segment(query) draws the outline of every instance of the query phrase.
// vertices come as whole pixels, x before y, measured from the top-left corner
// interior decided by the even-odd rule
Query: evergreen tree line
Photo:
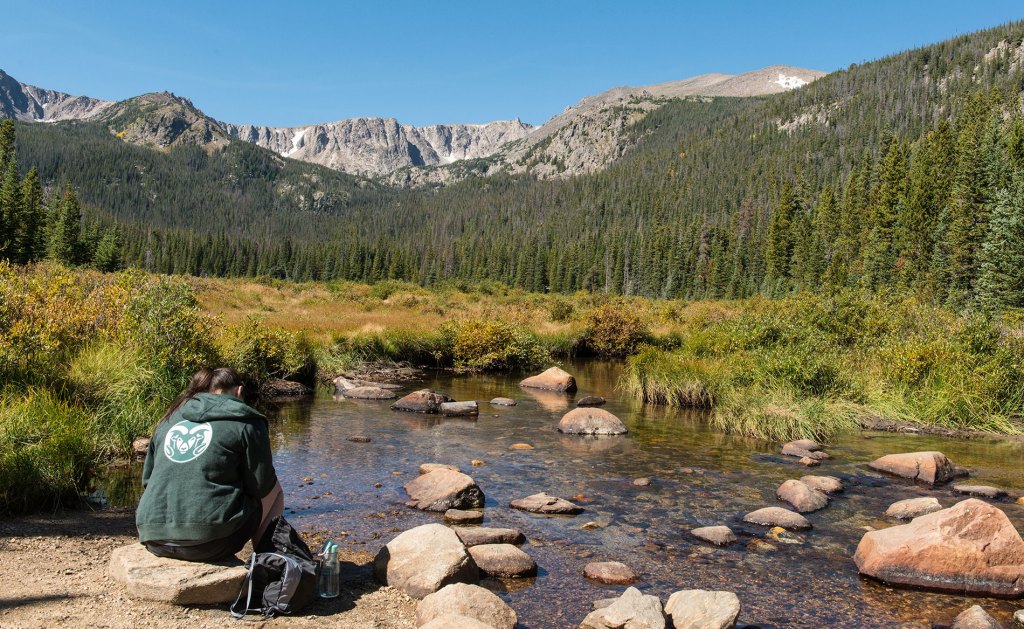
[[[123,245],[117,226],[102,227],[99,221],[84,223],[81,208],[75,192],[69,184],[47,196],[44,192],[37,169],[33,167],[22,179],[18,173],[15,126],[11,120],[2,120],[0,124],[0,172],[3,176],[0,194],[0,258],[23,264],[47,258],[71,265],[89,264],[100,270],[113,271],[121,267]]]
[[[449,280],[496,281],[534,291],[588,290],[678,298],[739,297],[854,286],[872,290],[922,291],[953,304],[1021,305],[1019,283],[1022,130],[1020,97],[1024,76],[1016,54],[1024,38],[1024,23],[1014,23],[833,73],[799,90],[764,98],[672,101],[630,129],[630,151],[604,171],[566,180],[537,180],[527,175],[472,178],[439,190],[395,190],[280,159],[255,147],[236,147],[208,154],[193,146],[162,153],[128,145],[85,123],[31,126],[29,141],[19,144],[47,181],[67,176],[100,218],[122,224],[126,262],[157,272],[235,276],[267,275],[290,279],[405,280],[428,285]]]

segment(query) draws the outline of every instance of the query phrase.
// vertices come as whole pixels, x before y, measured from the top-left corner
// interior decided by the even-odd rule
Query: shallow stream
[[[638,587],[663,599],[678,589],[722,589],[737,592],[742,605],[741,622],[766,627],[930,627],[932,623],[948,624],[961,610],[979,603],[1008,627],[1021,602],[964,597],[892,588],[859,576],[851,558],[866,526],[885,527],[897,523],[881,517],[889,504],[900,499],[934,494],[947,507],[962,499],[947,488],[930,489],[869,471],[865,465],[881,454],[938,449],[973,472],[970,481],[1023,491],[1024,444],[1001,440],[960,441],[922,435],[857,433],[835,439],[828,449],[834,458],[809,471],[778,453],[779,444],[724,435],[709,430],[698,413],[640,404],[615,391],[620,365],[606,362],[583,362],[566,366],[576,377],[580,388],[575,397],[520,389],[520,375],[482,376],[431,375],[404,390],[430,387],[459,400],[479,400],[481,413],[477,420],[453,419],[390,411],[388,402],[336,400],[322,390],[315,399],[287,404],[276,411],[272,427],[276,466],[286,493],[287,515],[300,529],[345,532],[342,543],[373,553],[397,532],[423,523],[444,521],[441,515],[406,508],[403,485],[416,477],[421,462],[456,464],[475,479],[487,496],[484,526],[519,528],[529,538],[524,548],[541,566],[537,579],[483,582],[513,605],[524,628],[577,627],[594,600],[615,595],[625,588],[591,583],[582,576],[583,565],[594,560],[622,560],[643,575]],[[765,528],[740,523],[743,513],[779,503],[773,494],[781,481],[807,474],[832,475],[842,479],[847,488],[824,510],[808,515],[815,528],[799,535],[803,544],[772,543],[774,550],[747,544],[766,535]],[[591,394],[607,397],[607,408],[629,426],[629,435],[597,439],[560,435],[555,426],[576,398]],[[573,500],[587,510],[577,517],[543,517],[512,510],[509,501],[542,491]],[[724,548],[711,547],[687,534],[690,528],[726,523],[740,536],[739,542]],[[1000,504],[1019,530],[1024,530],[1024,507],[1008,501]],[[487,402],[498,395],[517,399],[516,407],[493,407]],[[354,434],[372,438],[370,444],[347,441]],[[533,450],[510,450],[513,443],[529,443]],[[650,486],[634,486],[633,479],[650,477]],[[603,526],[589,531],[582,526],[590,521]]]

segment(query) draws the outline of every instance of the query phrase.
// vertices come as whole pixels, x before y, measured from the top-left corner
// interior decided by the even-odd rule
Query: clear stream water
[[[401,530],[444,518],[405,507],[403,485],[416,477],[421,462],[456,464],[475,479],[487,496],[484,526],[520,528],[530,541],[523,547],[541,567],[535,579],[483,582],[513,606],[524,628],[577,627],[594,600],[616,595],[625,587],[598,585],[582,577],[583,565],[594,560],[622,560],[643,576],[637,587],[665,599],[677,589],[722,589],[736,592],[742,604],[740,622],[765,627],[930,627],[932,623],[947,624],[962,610],[979,603],[1006,625],[1024,603],[892,588],[859,576],[851,558],[866,526],[879,528],[897,524],[881,516],[890,503],[905,498],[934,494],[947,507],[962,499],[947,488],[931,489],[871,472],[865,465],[878,456],[899,451],[938,450],[972,471],[971,482],[1023,490],[1024,443],[996,440],[953,440],[930,436],[857,433],[836,438],[828,449],[834,458],[809,471],[777,453],[780,444],[719,434],[706,427],[701,414],[638,403],[619,394],[615,387],[621,366],[607,362],[581,362],[567,366],[580,384],[576,397],[520,389],[520,375],[466,376],[431,374],[404,390],[427,387],[446,392],[456,400],[479,400],[481,413],[477,420],[453,419],[390,411],[388,402],[335,400],[324,390],[316,398],[276,408],[272,425],[276,467],[285,490],[287,515],[301,530],[343,532],[342,543],[371,553]],[[841,477],[847,488],[827,508],[808,515],[815,528],[798,535],[803,544],[773,544],[775,551],[748,544],[765,537],[766,529],[741,523],[742,514],[764,506],[780,504],[773,493],[782,481],[809,473]],[[555,425],[578,397],[590,394],[607,397],[606,408],[627,423],[629,435],[596,439],[561,435]],[[572,499],[587,510],[577,517],[543,517],[511,510],[509,501],[540,491]],[[741,539],[725,549],[710,546],[688,535],[691,528],[719,524],[729,525]],[[1000,505],[1020,531],[1024,529],[1024,507],[1008,501]],[[499,395],[517,399],[516,407],[491,407],[487,401]],[[107,491],[131,496],[134,483],[123,478],[120,489],[110,486]],[[647,488],[631,484],[638,476],[653,479]],[[531,443],[533,450],[509,450],[512,443]],[[348,442],[351,435],[369,436],[371,443]],[[590,521],[604,525],[591,531],[581,528]],[[472,468],[474,458],[485,464]]]

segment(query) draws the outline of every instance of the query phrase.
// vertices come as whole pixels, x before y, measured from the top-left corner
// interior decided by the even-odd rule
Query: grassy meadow
[[[75,497],[98,466],[130,455],[132,440],[149,434],[160,415],[198,367],[211,364],[235,366],[254,391],[273,377],[314,383],[367,362],[385,361],[473,372],[544,368],[570,355],[625,359],[622,393],[650,403],[707,408],[716,429],[772,440],[806,437],[825,439],[870,417],[958,430],[1021,434],[1024,402],[1024,319],[1012,313],[998,316],[954,312],[921,299],[847,292],[727,301],[686,302],[580,293],[572,295],[531,294],[492,283],[425,288],[396,281],[373,285],[166,277],[131,271],[107,274],[46,263],[21,267],[3,263],[0,272],[0,513],[30,510]]]

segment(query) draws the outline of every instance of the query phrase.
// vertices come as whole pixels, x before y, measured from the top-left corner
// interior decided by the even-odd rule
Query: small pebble
[[[474,467],[479,467],[485,465],[484,461],[480,460],[472,460],[470,464]]]
[[[643,487],[649,486],[651,483],[651,479],[646,477],[641,477],[633,480],[632,484],[636,486]]]

